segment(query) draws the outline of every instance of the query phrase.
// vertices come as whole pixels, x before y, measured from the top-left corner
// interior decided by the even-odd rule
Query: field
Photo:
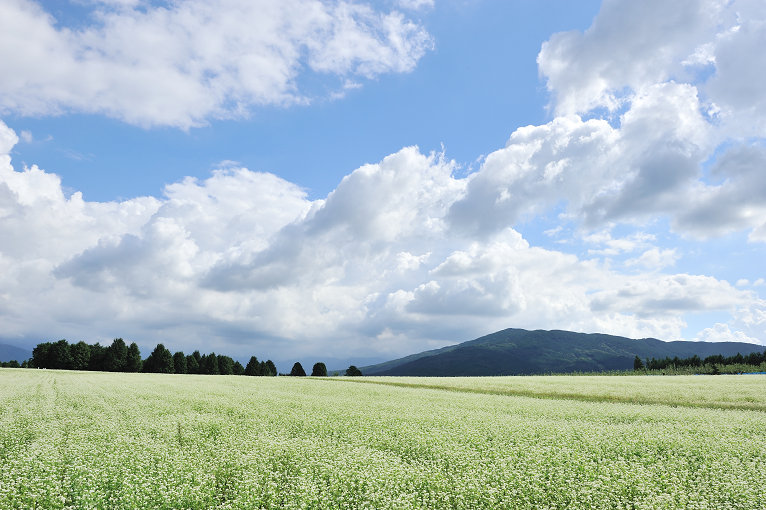
[[[333,379],[95,373],[0,368],[0,508],[749,508],[764,508],[766,496],[766,376],[586,377],[518,377],[455,379],[376,378]]]

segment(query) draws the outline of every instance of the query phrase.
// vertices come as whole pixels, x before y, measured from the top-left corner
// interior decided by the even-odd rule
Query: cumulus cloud
[[[766,7],[762,2],[736,1],[635,2],[607,0],[589,30],[556,34],[544,43],[538,57],[539,69],[551,94],[554,118],[544,125],[517,128],[505,147],[490,154],[469,182],[465,196],[454,204],[450,218],[454,230],[485,236],[556,207],[564,208],[564,218],[587,230],[599,230],[620,223],[644,225],[666,216],[676,232],[703,239],[736,231],[749,231],[750,241],[759,242],[766,240],[764,177],[764,120],[763,52],[756,50],[766,30]]]
[[[147,344],[159,339],[187,349],[200,347],[235,353],[363,355],[379,352],[403,354],[511,326],[605,332],[636,337],[683,338],[689,314],[727,314],[732,318],[698,334],[696,338],[766,339],[766,305],[751,288],[739,288],[712,276],[669,271],[682,254],[661,244],[654,228],[663,217],[675,232],[700,238],[745,231],[752,242],[766,241],[762,88],[751,86],[752,74],[736,50],[755,46],[766,7],[760,2],[638,2],[608,0],[590,30],[555,35],[543,47],[537,61],[551,94],[554,117],[543,125],[520,127],[468,177],[456,177],[456,165],[445,157],[410,147],[349,173],[325,199],[311,201],[298,186],[273,175],[228,165],[204,180],[184,179],[167,187],[161,199],[141,197],[121,202],[95,203],[62,191],[59,178],[34,166],[15,171],[9,155],[19,136],[0,122],[0,237],[0,315],[8,335],[78,335],[131,336]],[[0,75],[4,108],[25,113],[64,110],[99,111],[141,124],[194,125],[212,116],[237,115],[254,104],[283,104],[306,99],[294,80],[302,70],[358,77],[410,70],[431,42],[421,28],[395,13],[385,14],[352,3],[260,2],[268,11],[260,31],[241,28],[252,7],[232,0],[140,9],[134,2],[104,2],[98,23],[76,32],[60,29],[33,3],[15,0],[2,6],[37,37],[5,66],[18,72]],[[518,223],[559,211],[552,233],[586,245],[579,255],[532,245],[519,232]],[[163,84],[150,94],[140,71],[163,68]],[[138,23],[148,39],[123,44]],[[223,18],[213,11],[223,3],[240,16]],[[44,78],[37,63],[56,55]],[[78,66],[85,79],[79,84],[68,73]],[[0,38],[20,37],[18,31],[0,31]],[[728,90],[739,90],[748,100],[740,101]],[[288,34],[273,46],[272,34]],[[125,84],[109,81],[134,74]],[[172,96],[168,109],[156,106]]]
[[[206,123],[209,119],[246,116],[252,108],[261,105],[286,105],[310,101],[313,93],[330,95],[350,81],[377,76],[384,73],[411,71],[433,42],[425,30],[396,11],[383,12],[352,1],[326,2],[318,0],[239,0],[191,1],[160,6],[131,1],[97,2],[85,27],[65,28],[33,0],[11,0],[0,4],[0,109],[27,115],[46,115],[72,111],[104,114],[141,126],[165,125],[186,128]],[[313,73],[337,78],[337,85],[325,92],[303,90],[297,85],[300,77]]]
[[[452,232],[455,208],[473,180],[454,176],[455,165],[439,154],[423,154],[413,146],[351,172],[325,199],[310,201],[299,187],[273,175],[226,165],[204,180],[184,179],[167,187],[162,198],[143,198],[111,203],[85,202],[79,194],[64,195],[58,177],[37,168],[13,169],[7,153],[18,140],[12,130],[0,124],[0,145],[7,151],[0,159],[0,234],[5,241],[0,247],[0,309],[6,337],[96,339],[124,336],[149,348],[158,340],[183,350],[199,348],[245,355],[257,351],[276,358],[318,354],[341,357],[386,352],[393,356],[473,337],[508,326],[598,331],[639,337],[682,338],[685,314],[712,311],[732,313],[732,332],[763,329],[763,308],[751,293],[712,277],[684,274],[663,274],[637,263],[634,274],[619,273],[604,262],[533,246],[510,226],[481,237]],[[652,240],[650,235],[636,235],[621,244],[606,231],[600,239],[633,253]],[[652,258],[651,248],[640,257]],[[658,258],[673,258],[661,251]]]

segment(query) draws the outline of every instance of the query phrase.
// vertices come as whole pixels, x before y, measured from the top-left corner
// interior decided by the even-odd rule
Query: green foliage
[[[213,375],[219,375],[220,373],[218,362],[218,356],[213,352],[207,355],[203,355],[200,360],[200,374]]]
[[[266,376],[277,376],[277,369],[274,363],[270,359],[263,363],[263,375]]]
[[[187,373],[192,374],[198,374],[200,369],[198,360],[194,355],[189,355],[186,357],[187,361]]]
[[[70,354],[72,362],[71,368],[74,370],[87,370],[90,362],[91,350],[89,345],[82,341],[80,341],[75,344],[70,344]]]
[[[292,376],[306,376],[306,373],[302,366],[299,362],[296,362],[293,366],[289,375]]]
[[[116,338],[107,349],[105,359],[105,370],[112,372],[119,372],[124,371],[127,363],[127,346],[122,338]]]
[[[141,356],[140,351],[136,343],[132,342],[127,349],[125,371],[128,372],[141,372],[143,363]]]
[[[143,371],[153,373],[173,373],[174,369],[173,356],[168,349],[164,347],[164,345],[160,343],[155,348],[148,358],[143,362]]]
[[[633,370],[636,371],[642,370],[645,368],[643,362],[640,357],[636,355],[634,359]]]
[[[186,357],[182,351],[174,352],[173,359],[174,373],[179,374],[186,374],[188,370]]]
[[[353,365],[351,365],[351,366],[347,368],[345,372],[345,376],[362,376],[362,373],[360,369]]]
[[[50,368],[97,371],[146,372],[159,373],[245,375],[262,375],[273,376],[278,374],[273,361],[258,362],[255,356],[251,358],[246,368],[229,356],[212,353],[203,356],[197,349],[190,355],[186,356],[180,351],[172,354],[160,343],[146,360],[142,360],[140,350],[134,341],[127,347],[123,338],[116,338],[108,348],[97,343],[90,345],[81,341],[75,344],[70,344],[64,339],[54,342],[43,342],[34,347],[32,359],[24,361],[24,365],[36,368]]]
[[[98,342],[90,346],[90,357],[88,365],[88,370],[93,371],[106,371],[106,363],[107,347],[101,346]]]
[[[234,371],[234,361],[231,357],[223,355],[218,355],[217,358],[219,373],[222,375],[233,375]]]
[[[262,365],[258,361],[257,356],[252,356],[248,362],[245,368],[244,375],[249,376],[260,376],[264,375]]]
[[[313,366],[311,375],[317,377],[323,377],[328,375],[327,373],[327,369],[325,364],[321,362],[316,362]]]

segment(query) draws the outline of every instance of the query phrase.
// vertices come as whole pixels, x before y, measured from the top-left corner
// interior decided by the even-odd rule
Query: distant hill
[[[686,358],[696,354],[702,358],[718,354],[726,356],[765,351],[765,346],[747,343],[725,342],[692,342],[682,341],[666,342],[650,338],[637,340],[624,337],[601,334],[587,334],[556,330],[551,331],[539,330],[506,329],[477,339],[439,349],[427,351],[402,358],[361,368],[363,375],[420,376],[474,376],[515,375],[632,369],[634,359],[637,354],[641,359],[673,357]]]
[[[0,343],[0,362],[16,360],[20,363],[25,360],[31,358],[32,352],[26,349],[20,348],[12,345]]]

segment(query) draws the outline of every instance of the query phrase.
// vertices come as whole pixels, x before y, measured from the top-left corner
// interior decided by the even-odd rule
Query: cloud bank
[[[167,187],[161,199],[143,197],[112,203],[85,202],[79,194],[66,195],[57,176],[34,167],[14,170],[9,156],[17,134],[0,122],[0,313],[6,336],[23,338],[124,336],[148,345],[159,340],[186,350],[197,348],[236,353],[264,352],[278,359],[298,355],[395,356],[466,339],[509,326],[603,332],[636,337],[681,338],[691,316],[712,312],[726,318],[686,339],[766,341],[766,302],[752,289],[706,275],[673,270],[684,253],[659,244],[657,231],[701,243],[717,236],[743,232],[754,245],[766,241],[766,125],[766,94],[757,75],[766,69],[760,49],[766,12],[763,2],[638,2],[607,0],[590,30],[555,34],[538,53],[539,70],[551,94],[552,119],[543,125],[520,127],[468,177],[457,177],[456,166],[442,154],[425,154],[413,146],[349,173],[325,199],[311,201],[300,187],[273,175],[231,166],[220,168],[205,180],[184,179]],[[139,99],[135,114],[102,105],[123,104],[112,96],[93,108],[132,122],[190,126],[210,116],[232,114],[242,105],[300,100],[301,95],[293,87],[297,65],[342,76],[407,71],[430,42],[423,31],[397,14],[383,15],[342,1],[331,8],[319,3],[291,29],[298,35],[248,81],[243,66],[213,73],[204,54],[199,68],[169,69],[194,85],[206,77],[200,93],[213,103],[192,106],[182,96],[164,119],[152,118]],[[59,31],[28,2],[9,4],[50,35],[34,39],[48,51],[64,51],[62,74],[82,65],[145,65],[137,54],[118,56],[107,49],[127,23],[187,28],[207,7],[192,1],[174,9],[139,11],[129,2],[121,9],[105,11],[102,26],[79,32]],[[64,86],[48,92],[41,80],[28,91],[4,94],[5,108],[50,113],[51,108],[81,108],[82,90]],[[539,217],[554,218],[559,226],[548,233],[561,242],[559,249],[534,246],[520,234],[520,225]],[[287,3],[273,3],[273,27],[283,27]],[[162,67],[179,54],[171,48],[154,56]],[[215,37],[209,41],[240,47],[238,36]],[[197,39],[181,37],[187,52]],[[587,247],[582,251],[567,248],[575,242]],[[33,84],[35,72],[20,73]],[[317,32],[321,43],[305,42]],[[104,46],[106,54],[84,50]],[[229,10],[248,9],[233,2]],[[71,41],[60,50],[61,37]],[[349,45],[346,39],[370,43]]]

